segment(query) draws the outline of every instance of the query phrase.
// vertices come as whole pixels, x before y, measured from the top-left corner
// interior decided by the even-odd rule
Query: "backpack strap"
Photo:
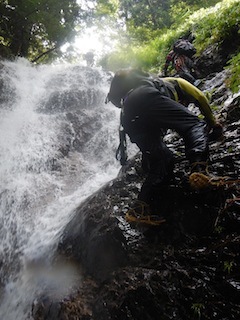
[[[122,166],[126,165],[128,157],[127,152],[127,145],[126,134],[122,125],[123,109],[124,108],[122,108],[120,116],[119,137],[119,145],[116,151],[116,156],[115,154],[116,160],[120,161],[120,163]]]
[[[159,90],[161,94],[167,97],[171,98],[171,96],[169,91],[163,80],[159,78],[157,78],[153,80],[153,85],[154,83],[155,88]]]

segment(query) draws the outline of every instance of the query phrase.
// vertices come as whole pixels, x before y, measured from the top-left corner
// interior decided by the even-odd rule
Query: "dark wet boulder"
[[[72,76],[66,77],[64,70],[56,75],[50,82],[46,84],[50,88],[50,93],[48,99],[44,99],[38,107],[39,112],[46,113],[55,114],[66,111],[67,112],[71,112],[80,110],[81,105],[81,111],[89,110],[93,109],[99,105],[105,98],[106,92],[102,90],[103,76],[98,70],[87,67],[73,66],[70,71]]]
[[[213,73],[220,72],[222,71],[223,67],[222,57],[219,51],[219,49],[217,45],[216,44],[211,46],[210,46],[202,52],[200,56],[196,58],[195,63],[201,75],[201,77],[206,77]]]
[[[231,33],[220,42],[209,46],[197,57],[195,63],[202,77],[207,77],[213,73],[221,72],[227,64],[228,60],[230,60],[233,54],[237,54],[239,50],[240,43],[240,39],[239,28],[237,25],[235,28],[232,28]]]
[[[102,281],[109,277],[113,271],[128,264],[128,254],[126,246],[126,240],[120,227],[118,217],[114,215],[111,198],[112,188],[112,182],[111,184],[99,191],[88,199],[75,211],[73,219],[67,225],[61,238],[59,245],[59,253],[70,258],[78,261],[83,267],[86,273],[92,276],[96,279]]]
[[[103,188],[87,199],[73,213],[72,218],[61,235],[56,258],[62,257],[77,264],[82,271],[83,280],[76,291],[57,301],[48,293],[37,300],[33,307],[34,320],[73,319],[96,320],[160,320],[192,320],[197,319],[238,320],[240,316],[239,292],[240,284],[239,270],[240,266],[240,255],[239,251],[240,237],[239,233],[240,221],[240,181],[228,186],[223,184],[213,186],[201,191],[192,190],[188,184],[189,167],[184,155],[183,141],[170,133],[167,137],[168,145],[174,152],[176,161],[174,171],[174,176],[170,183],[159,196],[159,207],[167,222],[158,227],[150,227],[127,223],[125,213],[135,201],[142,183],[145,177],[141,168],[141,155],[137,154],[119,174],[117,178],[107,184]],[[239,100],[223,87],[226,73],[222,72],[207,80],[204,85],[215,90],[216,94],[213,99],[219,99],[222,94],[222,104],[216,111],[224,125],[225,140],[210,143],[210,153],[209,170],[212,175],[227,176],[237,180],[240,176],[240,164],[239,160],[240,138],[238,112],[230,113],[231,108],[238,108]]]
[[[238,295],[239,244],[240,240],[238,233],[239,207],[238,203],[228,204],[227,199],[237,190],[211,189],[200,193],[193,191],[183,182],[186,163],[185,158],[179,158],[175,167],[175,178],[164,194],[164,205],[168,206],[165,212],[167,223],[157,228],[131,225],[124,220],[125,212],[130,206],[132,200],[136,199],[142,179],[139,154],[129,162],[127,167],[119,176],[81,204],[66,227],[59,243],[58,254],[78,263],[83,270],[84,277],[91,280],[85,281],[78,291],[65,299],[49,306],[49,297],[38,301],[34,306],[35,315],[50,313],[44,318],[36,315],[35,319],[74,319],[74,315],[85,320],[127,319],[134,320],[149,319],[153,320],[162,319],[191,320],[197,318],[201,314],[201,319],[224,319],[226,312],[232,316],[228,320],[238,319],[240,312],[238,302],[232,297]],[[212,160],[212,169],[218,171],[219,157]],[[237,158],[233,158],[233,165],[238,171]],[[220,152],[225,148],[223,143]]]
[[[239,121],[240,119],[240,94],[235,97],[233,97],[231,102],[228,108],[227,113],[227,120],[232,122],[235,121]]]

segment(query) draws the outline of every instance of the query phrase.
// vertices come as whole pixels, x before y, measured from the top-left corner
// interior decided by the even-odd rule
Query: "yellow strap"
[[[154,226],[157,226],[167,221],[163,218],[158,217],[160,216],[150,214],[150,210],[149,205],[148,205],[144,202],[139,201],[137,205],[137,206],[128,210],[125,216],[126,221],[131,223],[132,222],[146,224]],[[147,215],[146,213],[147,210]],[[137,210],[138,208],[138,212]]]
[[[157,226],[167,221],[165,220],[167,219],[156,220],[154,221],[152,216],[150,215],[142,217],[137,217],[133,216],[128,212],[127,212],[125,217],[127,222],[132,223],[130,222],[146,224],[150,225]]]
[[[202,173],[198,172],[195,172],[191,174],[189,178],[189,182],[192,188],[197,190],[198,189],[202,189],[213,186],[219,187],[222,186],[229,186],[240,183],[240,179],[231,180],[230,178],[226,176],[220,177],[214,177],[208,176]]]

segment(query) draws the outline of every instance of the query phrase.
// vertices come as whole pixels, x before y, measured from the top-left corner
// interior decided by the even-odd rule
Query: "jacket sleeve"
[[[177,83],[178,81],[179,86],[183,93],[188,98],[189,102],[194,102],[197,107],[198,107],[205,118],[205,120],[208,124],[210,127],[214,127],[216,125],[216,121],[207,98],[206,97],[202,91],[201,91],[196,87],[187,81],[181,78],[177,78]]]

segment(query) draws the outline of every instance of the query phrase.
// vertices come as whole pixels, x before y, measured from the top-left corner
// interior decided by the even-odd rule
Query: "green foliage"
[[[232,270],[234,265],[234,261],[224,261],[224,266],[223,267],[224,271],[228,273],[228,274],[231,273]]]
[[[194,312],[195,315],[200,319],[202,314],[202,310],[205,308],[203,304],[201,303],[193,303],[191,308]]]
[[[177,27],[180,24],[182,24],[182,22],[189,18],[190,15],[196,10],[196,6],[190,6],[184,1],[180,1],[174,5],[171,6],[170,15],[172,22],[173,22],[172,27],[175,26]]]
[[[141,63],[141,58],[140,60],[141,52],[144,56],[147,52],[143,49],[145,48],[135,47],[125,45],[124,48],[117,50],[109,55],[104,57],[100,63],[104,68],[113,71],[115,71],[119,69],[130,68],[130,67],[135,68],[140,68],[144,67]],[[146,66],[147,62],[145,61],[144,61]],[[150,64],[152,60],[150,58]],[[137,49],[137,53],[136,55],[136,51]]]
[[[226,38],[231,34],[233,28],[239,27],[240,17],[240,2],[237,0],[224,0],[213,7],[208,9],[202,9],[197,12],[193,15],[191,19],[195,26],[196,39],[195,43],[198,49],[199,54],[208,46],[212,44],[218,43],[218,45]]]
[[[227,151],[228,153],[232,153],[233,151],[233,147],[231,146],[229,147],[228,147]]]
[[[8,46],[14,56],[19,56],[35,58],[45,51],[50,51],[61,46],[65,42],[70,40],[74,32],[74,28],[79,14],[79,7],[76,2],[76,0],[26,0],[22,1],[16,0],[7,0],[0,2],[0,9],[2,14],[0,18],[0,29],[3,39],[2,44]]]
[[[154,39],[161,36],[162,35],[162,31],[160,30],[154,30],[150,29],[145,26],[140,26],[136,27],[129,22],[128,25],[128,31],[126,32],[131,40],[131,43],[135,44],[136,43],[138,44],[147,43],[153,39]]]
[[[135,28],[142,27],[146,27],[152,30],[156,30],[165,26],[170,26],[169,13],[170,5],[169,1],[165,0],[160,1],[158,0],[137,0],[139,1],[133,0],[119,0],[119,12],[120,18],[124,20],[126,24],[130,23]]]
[[[239,31],[240,13],[240,0],[225,0],[221,1],[216,4],[217,0],[207,1],[179,1],[172,0],[169,15],[170,19],[175,21],[170,28],[163,28],[154,31],[145,25],[137,26],[131,21],[127,23],[129,39],[125,46],[122,46],[111,55],[111,53],[105,60],[105,68],[109,70],[115,71],[117,67],[121,68],[128,67],[140,67],[151,72],[159,73],[163,67],[167,53],[169,52],[175,40],[181,36],[185,36],[191,33],[195,36],[194,45],[196,46],[198,55],[211,44],[219,45],[238,28]],[[229,85],[234,92],[239,91],[240,79],[239,75],[240,71],[240,53],[229,60],[228,67],[231,72],[231,76],[229,80]],[[215,5],[210,8],[209,5]],[[200,6],[202,8],[196,11]]]
[[[119,28],[120,44],[113,53],[107,55],[98,63],[106,69],[113,71],[122,68],[134,67],[142,68],[149,72],[160,73],[165,62],[165,58],[175,40],[181,36],[185,36],[191,33],[195,36],[194,44],[199,55],[207,47],[212,44],[219,45],[230,35],[239,31],[240,11],[240,0],[222,0],[216,4],[217,0],[164,0],[160,2],[156,0],[60,0],[0,0],[0,55],[5,56],[11,53],[15,56],[20,55],[33,61],[46,62],[60,54],[59,47],[73,38],[76,28],[81,29],[81,25],[86,25],[91,21],[97,22],[99,26],[111,23],[118,24],[127,28]],[[240,83],[239,75],[240,69],[240,53],[229,60],[227,67],[231,72],[228,84],[233,92],[238,92]],[[82,10],[77,3],[85,4]],[[123,31],[126,37],[121,36]]]
[[[239,91],[240,89],[240,53],[238,54],[228,61],[228,64],[227,69],[229,69],[231,73],[231,77],[229,79],[228,85],[229,85],[233,93],[235,93]]]
[[[170,15],[172,23],[171,28],[175,27],[178,28],[183,22],[185,23],[190,17],[195,12],[202,8],[207,8],[212,6],[219,2],[219,0],[200,0],[202,1],[196,0],[187,0],[177,1],[173,0],[172,3],[169,15]]]
[[[98,0],[97,2],[96,11],[96,15],[98,16],[113,15],[117,12],[118,6],[118,0],[106,0],[108,1],[102,0]]]
[[[110,54],[106,57],[100,63],[104,68],[112,71],[116,71],[117,69],[128,68],[142,68],[149,71],[157,71],[157,67],[153,68],[153,65],[156,66],[159,64],[158,57],[159,56],[158,51],[158,46],[157,44],[149,46],[149,44],[144,45],[144,43],[140,46],[136,44],[135,46],[126,43],[126,44],[118,48],[115,52]],[[156,43],[158,43],[158,39],[155,39]]]
[[[221,226],[216,226],[214,230],[215,233],[220,234],[223,232],[224,228]]]

